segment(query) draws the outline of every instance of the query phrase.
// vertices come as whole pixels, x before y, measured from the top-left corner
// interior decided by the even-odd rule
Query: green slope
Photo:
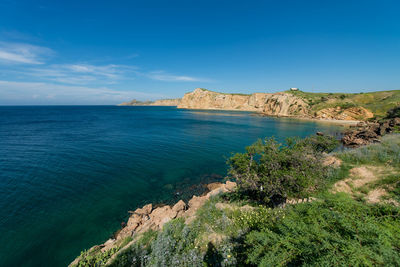
[[[364,93],[347,94],[343,93],[314,93],[299,91],[286,91],[289,93],[302,98],[308,102],[311,108],[311,112],[315,112],[325,108],[334,107],[338,106],[342,107],[361,106],[373,112],[377,117],[381,117],[385,115],[388,110],[395,107],[400,105],[400,90],[394,90],[392,91],[384,91]]]

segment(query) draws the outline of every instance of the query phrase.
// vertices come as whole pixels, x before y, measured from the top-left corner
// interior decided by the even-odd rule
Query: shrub
[[[77,267],[83,267],[100,266],[104,266],[114,253],[115,254],[118,250],[118,248],[113,248],[103,252],[99,251],[101,250],[89,251],[85,251],[81,252],[80,259],[77,265]]]
[[[203,266],[203,254],[195,244],[197,234],[189,228],[191,227],[185,225],[183,218],[178,218],[166,224],[163,229],[158,235],[151,245],[151,249],[152,251],[149,257],[150,266]]]
[[[153,240],[157,237],[157,232],[152,230],[146,231],[148,232],[143,233],[141,237],[128,248],[123,251],[111,262],[110,267],[117,267],[130,266],[139,267],[146,266],[148,263],[149,254],[151,253],[151,249],[150,245]]]
[[[337,106],[339,106],[343,109],[347,109],[352,107],[356,107],[357,105],[353,103],[347,102],[343,103],[342,103]]]
[[[319,136],[315,135],[317,136],[311,136],[307,138],[295,140],[297,146],[309,147],[316,152],[324,152],[329,153],[336,149],[340,142],[333,137],[331,136]]]
[[[326,168],[321,165],[321,152],[331,151],[334,146],[331,138],[320,136],[306,138],[302,140],[293,138],[287,139],[286,145],[278,144],[274,138],[267,138],[264,142],[260,140],[247,148],[245,153],[237,153],[228,160],[228,164],[230,165],[229,174],[237,181],[239,190],[244,194],[255,200],[264,203],[278,204],[284,201],[288,197],[302,197],[317,187],[323,185],[323,179],[326,175]]]
[[[400,262],[400,222],[399,218],[400,212],[398,208],[390,206],[367,205],[356,201],[345,195],[338,194],[327,196],[324,201],[317,201],[310,203],[296,205],[286,210],[284,215],[279,217],[277,221],[265,222],[258,229],[251,232],[245,237],[246,257],[246,263],[261,266],[364,266],[399,266]]]

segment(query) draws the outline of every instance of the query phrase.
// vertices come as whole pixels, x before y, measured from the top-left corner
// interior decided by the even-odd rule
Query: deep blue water
[[[317,131],[332,132],[339,130],[338,126],[291,119],[261,117],[245,112],[181,110],[171,107],[64,106],[0,107],[0,266],[66,266],[84,249],[103,242],[114,232],[127,217],[127,212],[149,202],[164,202],[176,199],[191,185],[223,178],[226,173],[226,160],[232,152],[240,152],[258,138],[274,136],[281,140],[290,136],[307,136]]]

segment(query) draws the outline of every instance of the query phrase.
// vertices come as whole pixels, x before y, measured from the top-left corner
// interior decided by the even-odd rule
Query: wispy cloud
[[[111,64],[109,65],[101,65],[79,64],[64,64],[60,65],[50,65],[45,67],[35,68],[31,68],[23,73],[46,80],[62,83],[73,84],[87,84],[93,82],[111,84],[119,80],[128,79],[126,78],[132,79],[136,69],[137,68],[132,66],[116,65]]]
[[[173,82],[206,82],[211,81],[208,79],[201,78],[188,76],[178,75],[173,75],[166,73],[163,71],[159,71],[155,72],[151,72],[146,75],[148,77],[155,80]]]
[[[27,44],[19,43],[0,42],[0,63],[13,64],[44,64],[44,58],[49,56],[54,53],[51,49],[44,47]]]
[[[10,102],[17,103],[44,103],[61,104],[65,103],[72,104],[83,104],[87,103],[102,104],[114,104],[134,98],[141,99],[156,99],[165,97],[164,95],[158,94],[152,94],[136,91],[113,90],[105,87],[99,88],[95,88],[83,86],[72,86],[38,82],[19,82],[0,80],[0,104],[6,104]]]
[[[212,80],[186,75],[175,75],[165,71],[151,71],[131,65],[117,64],[105,64],[116,60],[102,60],[86,62],[76,62],[68,63],[61,61],[57,64],[53,64],[49,59],[55,52],[51,49],[45,47],[24,43],[0,41],[0,104],[14,103],[19,104],[40,104],[85,103],[108,104],[118,103],[131,99],[151,100],[168,97],[160,94],[149,94],[131,90],[144,79],[150,79],[155,81],[176,82],[209,82]],[[137,56],[135,53],[117,61],[124,62]],[[138,81],[133,84],[133,80]],[[62,60],[61,55],[58,59]]]

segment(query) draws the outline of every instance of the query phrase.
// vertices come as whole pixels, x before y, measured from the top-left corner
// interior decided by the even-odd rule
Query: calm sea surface
[[[281,140],[290,136],[307,136],[317,131],[335,132],[341,129],[337,126],[297,120],[262,117],[244,112],[181,110],[171,107],[64,106],[37,106],[33,107],[0,107],[0,266],[66,266],[84,249],[103,242],[119,228],[122,221],[127,219],[128,211],[149,202],[168,202],[183,197],[191,185],[222,179],[226,173],[226,160],[232,152],[239,152],[259,138],[274,136]]]

